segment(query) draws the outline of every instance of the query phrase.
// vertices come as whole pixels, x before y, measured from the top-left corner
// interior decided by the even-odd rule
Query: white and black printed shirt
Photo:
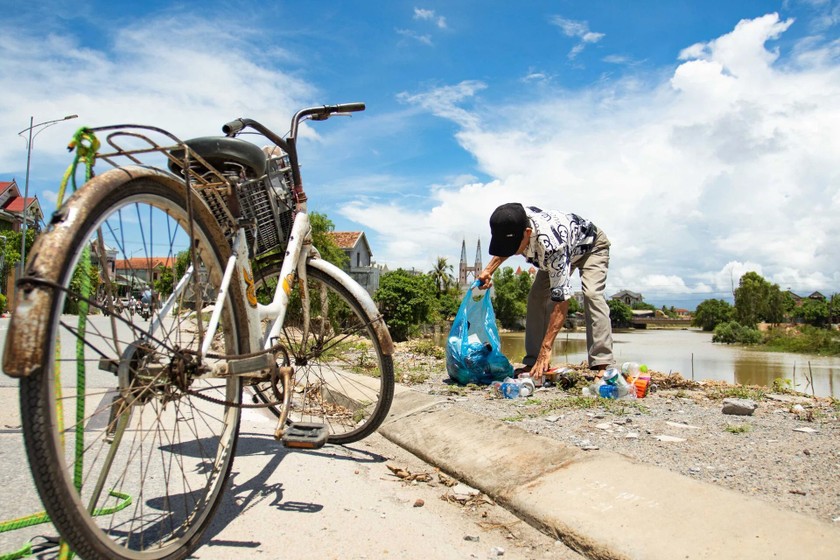
[[[524,207],[532,229],[530,241],[524,252],[526,261],[549,274],[550,296],[553,301],[565,301],[572,297],[570,279],[572,263],[591,249],[597,230],[591,222],[575,214],[541,209],[536,207]]]

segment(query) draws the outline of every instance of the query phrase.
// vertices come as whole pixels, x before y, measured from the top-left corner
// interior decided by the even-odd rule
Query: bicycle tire
[[[88,182],[61,207],[58,218],[33,249],[27,275],[54,277],[59,287],[43,321],[49,321],[43,361],[20,385],[21,414],[27,454],[38,492],[55,527],[76,554],[87,559],[179,560],[196,548],[220,501],[235,455],[241,408],[209,402],[186,390],[234,403],[241,401],[241,378],[197,380],[198,367],[190,351],[199,347],[203,310],[189,310],[204,300],[198,296],[209,285],[219,285],[230,249],[213,216],[193,192],[191,202],[193,213],[192,237],[187,214],[187,193],[184,183],[149,169],[112,170]],[[150,247],[145,255],[154,255],[156,241],[167,244],[167,257],[174,258],[179,246],[192,247],[207,279],[192,284],[192,302],[182,293],[177,312],[164,319],[154,337],[147,336],[152,321],[137,322],[138,314],[97,314],[95,305],[84,329],[66,309],[85,304],[76,285],[85,249],[107,234],[119,253],[126,257],[138,241],[125,242],[128,233],[146,228],[141,240]],[[247,325],[238,282],[234,281],[214,339],[215,351],[231,354],[249,351]],[[81,362],[87,366],[83,390],[79,389],[80,378],[68,373]],[[99,268],[105,288],[119,289],[118,276],[109,277]],[[70,355],[66,346],[82,346],[83,360]],[[84,402],[84,417],[78,422],[72,411]]]
[[[328,442],[343,445],[358,441],[370,435],[379,427],[389,412],[394,392],[393,357],[384,350],[392,346],[389,336],[376,328],[384,320],[380,315],[372,316],[336,273],[310,259],[306,266],[313,326],[304,342],[300,340],[302,308],[299,282],[293,282],[289,308],[279,342],[287,348],[294,373],[294,383],[289,416],[290,421],[321,423],[329,428]],[[265,294],[272,292],[280,272],[280,262],[263,267],[255,274]],[[283,394],[283,386],[273,388],[269,381],[252,385],[256,399],[265,403],[276,402]],[[323,320],[322,297],[327,297],[329,325]],[[281,413],[277,406],[270,406],[275,417]]]

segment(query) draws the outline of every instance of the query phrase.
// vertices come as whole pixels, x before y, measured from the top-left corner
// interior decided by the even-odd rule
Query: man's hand
[[[545,372],[551,369],[551,351],[541,350],[534,365],[532,367],[530,371],[530,376],[534,383],[538,385]]]
[[[479,289],[489,289],[492,285],[492,276],[495,271],[506,259],[498,256],[493,256],[487,266],[476,276],[476,280],[480,282]]]
[[[485,269],[477,276],[477,279],[480,283],[478,288],[483,290],[488,289],[492,286],[492,273]]]

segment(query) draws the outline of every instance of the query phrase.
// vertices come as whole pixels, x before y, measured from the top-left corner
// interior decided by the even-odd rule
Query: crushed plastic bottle
[[[595,380],[595,382],[586,387],[583,388],[582,392],[583,396],[588,397],[600,397],[600,387],[606,384],[603,379],[601,378]]]
[[[516,380],[511,378],[506,378],[501,384],[500,389],[503,397],[507,399],[514,399],[519,397],[520,393],[520,387]]]
[[[621,399],[635,399],[637,395],[636,393],[635,386],[631,386],[625,378],[621,371],[615,368],[608,368],[604,373],[603,379],[604,386],[599,387],[599,395],[604,398]]]

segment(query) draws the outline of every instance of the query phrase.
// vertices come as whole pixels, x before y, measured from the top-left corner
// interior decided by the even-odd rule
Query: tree
[[[829,323],[832,324],[837,323],[840,318],[840,293],[835,293],[830,297],[829,302]]]
[[[829,316],[829,305],[827,302],[813,299],[806,299],[800,308],[799,312],[804,322],[815,327],[824,327],[828,324]]]
[[[527,315],[527,300],[532,281],[530,275],[526,274],[516,275],[510,266],[496,270],[493,277],[494,293],[493,305],[497,319],[504,328],[518,327],[519,321]]]
[[[629,327],[632,317],[632,308],[620,300],[610,299],[607,302],[610,309],[610,317],[612,325],[618,327]]]
[[[446,257],[438,257],[435,265],[432,270],[428,272],[439,292],[446,292],[454,283],[454,279],[452,275],[453,266],[448,263]]]
[[[349,262],[349,258],[345,253],[333,240],[327,233],[334,231],[335,227],[333,222],[324,214],[312,212],[309,215],[313,244],[318,250],[322,258],[342,269],[346,267]]]
[[[743,275],[740,280],[739,285],[734,294],[735,303],[734,318],[739,324],[753,328],[766,315],[770,284],[756,272],[750,271]]]
[[[756,344],[762,341],[762,333],[756,329],[745,326],[735,321],[729,321],[720,324],[715,327],[712,342],[731,344],[735,343],[742,344]]]
[[[437,306],[437,316],[438,320],[448,320],[454,317],[458,310],[461,302],[462,296],[460,290],[457,286],[453,286],[442,292],[437,292],[436,296]]]
[[[2,251],[2,282],[5,287],[5,281],[9,274],[13,274],[15,268],[19,265],[21,257],[20,251],[21,241],[21,232],[9,231],[3,231],[2,233],[6,238],[5,244],[0,243],[0,251]],[[40,235],[40,231],[32,226],[26,229],[26,254],[31,256],[31,249],[36,238]]]
[[[402,269],[383,274],[380,280],[380,284],[374,295],[374,300],[378,303],[391,334],[395,341],[404,341],[417,332],[418,328],[421,324],[432,322],[437,306],[434,295],[436,291],[431,278],[427,275],[413,275]]]
[[[168,296],[172,293],[174,286],[174,274],[171,267],[164,267],[161,271],[157,279],[154,283],[154,288],[155,292],[162,296]]]
[[[758,274],[751,271],[742,276],[734,295],[735,299],[733,318],[742,325],[754,328],[758,322],[764,321],[774,323],[784,322],[786,312],[790,307],[792,300],[788,294],[783,294],[777,284],[771,284]]]
[[[700,303],[697,307],[692,320],[692,325],[702,328],[703,331],[713,331],[718,324],[727,322],[732,318],[733,308],[729,303],[721,299],[709,299]]]

